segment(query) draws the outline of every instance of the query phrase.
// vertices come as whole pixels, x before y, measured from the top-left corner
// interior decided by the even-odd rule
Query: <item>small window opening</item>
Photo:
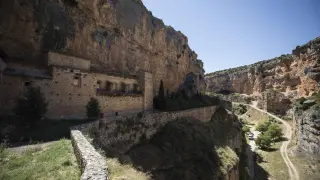
[[[24,86],[27,87],[29,87],[31,84],[31,82],[27,81],[28,82],[24,82]]]
[[[77,87],[81,87],[81,80],[79,76],[77,75],[75,75],[73,79],[73,85]]]

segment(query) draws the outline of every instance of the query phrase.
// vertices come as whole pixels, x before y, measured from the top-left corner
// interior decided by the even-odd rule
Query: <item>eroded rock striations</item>
[[[320,91],[320,38],[317,38],[301,46],[297,46],[292,52],[292,54],[282,55],[279,57],[269,60],[261,61],[251,65],[234,68],[207,74],[205,78],[207,86],[207,91],[215,92],[228,91],[247,94],[259,94],[269,89],[273,89],[278,91],[290,98],[302,96],[309,96],[314,92]]]
[[[48,51],[55,51],[69,55],[89,60],[103,71],[120,72],[127,74],[136,74],[140,69],[150,71],[153,73],[154,93],[158,90],[161,78],[164,83],[164,87],[172,91],[177,89],[183,81],[188,73],[192,72],[196,74],[200,81],[204,81],[203,75],[204,73],[202,61],[197,59],[197,54],[189,48],[187,37],[179,31],[175,31],[172,27],[166,25],[159,19],[152,16],[152,13],[147,10],[140,0],[21,0],[14,1],[2,1],[0,8],[0,57],[10,62],[16,61],[28,64],[45,67],[47,55]]]
[[[298,147],[299,148],[308,154],[313,155],[320,156],[320,104],[316,104],[306,110],[300,109],[296,109],[296,110],[294,114],[294,118],[296,126],[296,131],[298,139],[297,143]]]

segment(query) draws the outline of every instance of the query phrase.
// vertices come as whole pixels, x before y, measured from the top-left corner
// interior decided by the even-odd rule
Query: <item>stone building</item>
[[[88,60],[69,56],[53,52],[48,52],[48,65],[46,70],[40,70],[33,67],[24,66],[20,64],[12,63],[7,64],[1,60],[1,71],[0,94],[0,114],[7,114],[11,112],[16,98],[20,96],[27,87],[32,86],[36,86],[40,87],[42,92],[48,102],[48,110],[46,117],[51,119],[72,118],[86,118],[86,110],[85,106],[91,97],[98,99],[103,113],[107,116],[123,115],[128,114],[135,113],[152,109],[153,105],[153,93],[152,74],[146,71],[141,71],[134,76],[123,74],[108,73],[100,69],[98,65],[93,64]]]

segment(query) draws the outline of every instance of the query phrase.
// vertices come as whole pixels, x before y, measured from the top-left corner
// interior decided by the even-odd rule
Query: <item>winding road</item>
[[[241,104],[249,106],[261,112],[265,113],[270,116],[281,122],[282,122],[285,127],[284,132],[284,136],[289,140],[287,141],[283,141],[283,142],[280,148],[280,152],[282,157],[288,168],[288,170],[290,177],[291,180],[299,180],[299,174],[295,167],[291,161],[288,156],[287,149],[288,146],[291,140],[292,134],[293,134],[291,126],[284,120],[266,111],[260,109],[252,105],[248,104],[239,103],[233,102],[235,104]]]

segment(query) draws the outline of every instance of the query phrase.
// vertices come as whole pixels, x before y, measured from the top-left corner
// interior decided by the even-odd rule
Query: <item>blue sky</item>
[[[166,25],[170,25],[185,34],[188,38],[190,47],[198,54],[198,58],[204,62],[204,67],[207,73],[219,70],[253,63],[259,61],[273,58],[285,54],[290,53],[297,45],[301,45],[315,38],[320,35],[320,11],[316,11],[320,6],[320,0],[143,0],[144,5],[157,17],[163,20]]]

